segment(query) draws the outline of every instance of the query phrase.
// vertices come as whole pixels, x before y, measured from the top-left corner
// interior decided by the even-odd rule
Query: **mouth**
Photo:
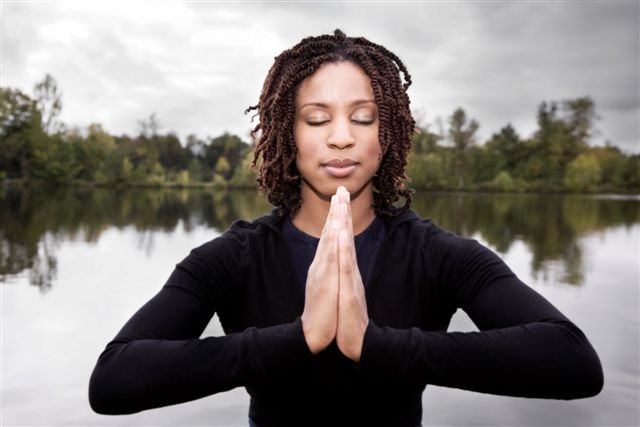
[[[333,159],[320,165],[330,175],[337,178],[342,178],[350,175],[356,168],[359,163],[351,159]]]

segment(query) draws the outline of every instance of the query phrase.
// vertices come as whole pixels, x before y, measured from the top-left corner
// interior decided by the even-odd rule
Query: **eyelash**
[[[371,118],[373,119],[363,120],[351,120],[355,123],[359,125],[370,125],[374,123],[375,119]]]
[[[355,124],[365,126],[370,125],[374,123],[375,119],[371,119],[369,120],[350,120]],[[326,121],[316,122],[307,122],[307,125],[312,126],[314,127],[321,126],[329,122],[329,120],[324,120]]]

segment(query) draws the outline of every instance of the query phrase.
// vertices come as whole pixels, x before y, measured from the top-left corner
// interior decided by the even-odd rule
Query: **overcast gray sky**
[[[336,27],[353,36],[364,36],[391,49],[405,62],[415,81],[410,90],[413,108],[424,124],[447,118],[459,105],[480,122],[480,142],[510,122],[524,138],[534,132],[537,106],[544,100],[560,100],[589,95],[594,99],[600,117],[595,145],[608,140],[629,152],[640,152],[640,1],[417,2],[215,2],[133,1],[13,2],[2,0],[0,84],[32,93],[32,86],[48,72],[56,78],[64,94],[61,119],[69,126],[85,126],[96,121],[112,134],[137,133],[137,121],[155,112],[164,131],[173,130],[180,135],[217,136],[226,130],[247,138],[250,118],[242,112],[257,101],[263,80],[275,56],[306,36],[332,32]]]

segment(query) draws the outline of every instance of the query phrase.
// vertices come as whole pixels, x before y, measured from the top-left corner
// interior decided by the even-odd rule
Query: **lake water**
[[[0,191],[1,401],[0,425],[100,425],[247,426],[248,394],[241,388],[188,403],[126,416],[103,416],[92,413],[87,400],[88,379],[99,354],[128,318],[161,287],[175,265],[194,247],[219,235],[236,218],[252,219],[272,209],[256,192],[218,192],[175,190],[86,190],[32,191]],[[503,426],[639,426],[639,364],[640,198],[631,196],[506,195],[455,193],[418,193],[413,206],[418,213],[459,234],[474,237],[500,254],[519,277],[546,297],[585,332],[601,357],[605,374],[605,389],[597,397],[569,402],[502,397],[429,386],[423,396],[425,426],[499,425]],[[475,330],[474,326],[462,312],[455,315],[451,330]],[[221,329],[214,317],[204,335],[221,335]]]

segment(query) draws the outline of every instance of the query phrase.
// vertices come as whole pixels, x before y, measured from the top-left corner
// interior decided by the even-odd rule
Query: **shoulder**
[[[416,213],[411,213],[395,227],[393,248],[407,254],[407,258],[414,259],[417,255],[422,266],[442,281],[469,281],[473,278],[488,277],[497,277],[512,273],[501,258],[492,250],[473,238],[462,236],[442,228],[429,219],[422,219]]]
[[[424,219],[411,210],[390,221],[389,230],[391,250],[402,254],[407,258],[419,262],[430,271],[448,275],[472,267],[498,265],[502,264],[501,260],[492,250],[473,238],[460,235],[445,229],[436,224],[430,219]]]
[[[256,263],[256,259],[264,253],[273,253],[277,243],[271,236],[277,233],[278,217],[270,215],[266,215],[252,221],[236,220],[226,231],[210,240],[192,249],[188,255],[177,264],[177,269],[199,282],[208,284],[215,283],[238,283],[243,272]]]
[[[233,222],[227,231],[222,234],[221,238],[237,242],[245,242],[255,240],[261,240],[275,236],[281,236],[282,224],[284,217],[277,215],[275,211],[270,214],[262,216],[250,221],[240,219]]]
[[[280,235],[280,230],[282,218],[273,213],[271,214],[262,216],[250,221],[240,219],[233,222],[225,232],[209,241],[192,250],[192,254],[195,254],[207,257],[213,256],[225,258],[234,258],[243,257],[255,244],[262,245],[276,235]]]
[[[396,240],[403,244],[423,249],[435,250],[439,252],[446,251],[462,251],[480,244],[474,239],[462,236],[441,227],[428,218],[423,218],[414,211],[409,210],[387,221],[387,229],[390,235]]]

